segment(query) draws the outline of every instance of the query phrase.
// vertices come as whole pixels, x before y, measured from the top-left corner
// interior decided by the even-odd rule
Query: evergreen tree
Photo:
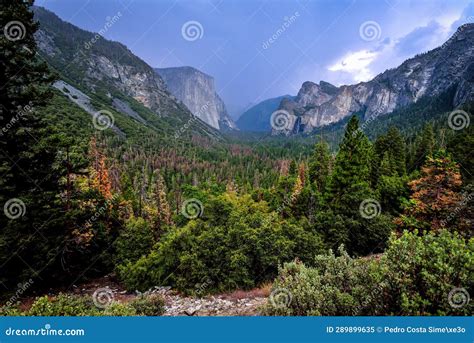
[[[293,160],[292,159],[289,166],[289,170],[288,172],[289,176],[295,176],[297,171],[297,165],[295,161]]]
[[[395,126],[391,126],[387,132],[386,139],[389,145],[389,156],[392,166],[396,171],[399,176],[405,175],[406,171],[406,145],[402,136],[399,130]]]
[[[316,186],[318,192],[323,193],[326,187],[330,169],[330,158],[329,147],[325,141],[321,141],[316,144],[314,148],[314,151],[309,161],[309,181]]]
[[[424,164],[428,157],[431,157],[434,151],[435,147],[435,141],[433,127],[431,124],[427,124],[424,128],[420,136],[417,137],[416,142],[416,152],[414,157],[414,161],[412,161],[412,166],[414,169],[418,169]]]
[[[354,191],[365,193],[366,198],[370,193],[369,185],[370,171],[370,162],[371,148],[369,140],[361,130],[358,130],[359,122],[357,117],[353,115],[348,124],[336,158],[334,168],[329,186],[330,200],[334,208],[344,212],[348,209],[355,208],[352,197],[355,195]]]
[[[464,231],[469,235],[469,230],[472,230],[471,219],[462,214],[469,203],[460,193],[462,181],[458,165],[452,161],[449,155],[440,150],[434,157],[429,157],[421,171],[421,177],[410,182],[409,184],[413,193],[410,200],[410,204],[405,210],[404,215],[397,219],[397,224],[403,229],[412,229],[439,230],[446,227]]]
[[[0,22],[0,114],[0,206],[5,209],[9,207],[12,212],[5,210],[0,217],[0,264],[2,268],[0,275],[0,282],[7,287],[16,287],[17,283],[52,270],[59,270],[59,256],[64,236],[64,206],[59,200],[60,192],[58,188],[61,176],[54,167],[61,137],[53,133],[51,128],[39,115],[41,106],[49,96],[48,87],[54,78],[49,72],[46,65],[36,58],[36,44],[33,36],[38,27],[30,10],[31,2],[21,0],[1,1]],[[48,275],[48,279],[56,277],[58,273]],[[38,285],[42,282],[37,279],[34,285]]]
[[[163,232],[164,226],[169,226],[173,224],[170,207],[168,203],[166,193],[166,189],[163,178],[160,173],[158,174],[155,187],[154,196],[156,204],[157,213],[156,214],[156,218],[154,218],[155,226],[155,232],[160,236]]]
[[[319,216],[320,223],[316,223],[316,228],[321,227],[321,223],[334,223],[322,228],[330,236],[326,237],[331,244],[335,244],[334,248],[341,244],[346,244],[347,248],[351,253],[363,255],[382,250],[388,238],[391,228],[390,218],[380,213],[380,208],[376,208],[374,201],[375,195],[369,185],[370,177],[370,165],[372,154],[372,148],[368,139],[362,131],[358,129],[358,118],[353,115],[348,124],[336,158],[335,164],[330,183],[327,202],[330,210]],[[365,201],[369,201],[375,214],[368,219],[363,216],[365,209],[361,210],[361,205]]]

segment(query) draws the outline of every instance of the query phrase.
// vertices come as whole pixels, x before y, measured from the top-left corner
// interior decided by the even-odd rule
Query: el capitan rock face
[[[474,24],[464,24],[456,32],[443,46],[417,56],[406,61],[396,68],[388,70],[380,74],[370,81],[352,85],[336,87],[322,81],[318,84],[308,81],[303,84],[296,98],[292,100],[284,99],[278,108],[289,113],[288,126],[285,130],[273,130],[274,133],[283,133],[287,135],[294,133],[309,133],[315,128],[337,122],[356,112],[364,113],[364,119],[386,114],[398,109],[416,102],[422,97],[435,97],[454,87],[456,92],[453,101],[453,108],[474,99]]]
[[[178,99],[183,102],[190,111],[196,116],[214,128],[221,130],[237,129],[237,127],[228,114],[224,103],[216,92],[214,81],[212,77],[192,67],[174,67],[172,68],[156,68],[155,71],[165,82],[168,90]]]

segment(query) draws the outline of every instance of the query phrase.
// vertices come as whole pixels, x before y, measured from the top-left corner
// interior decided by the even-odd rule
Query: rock
[[[192,67],[176,67],[174,68],[156,68],[155,70],[165,82],[168,90],[178,99],[183,102],[186,106],[194,115],[214,128],[222,130],[237,129],[237,127],[228,114],[224,103],[216,91],[214,81],[212,77]]]
[[[440,47],[409,59],[396,68],[387,70],[369,81],[347,86],[336,87],[323,81],[318,84],[308,81],[303,84],[296,98],[282,100],[279,109],[287,112],[285,120],[289,124],[284,126],[282,130],[273,129],[272,133],[289,135],[299,133],[309,133],[315,128],[337,122],[356,112],[363,112],[365,120],[387,114],[393,111],[415,103],[424,96],[433,97],[439,96],[453,87],[455,92],[452,106],[456,107],[474,99],[474,34],[474,24],[465,24],[459,28],[453,36],[444,44]]]

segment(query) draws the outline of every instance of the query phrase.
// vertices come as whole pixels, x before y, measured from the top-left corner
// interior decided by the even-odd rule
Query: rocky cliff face
[[[304,132],[311,132],[314,128],[334,123],[356,112],[363,112],[365,119],[387,114],[395,110],[416,102],[423,96],[434,97],[443,93],[452,87],[456,90],[452,107],[456,107],[474,99],[474,24],[467,24],[460,27],[454,35],[442,46],[426,53],[411,58],[398,67],[384,72],[370,81],[348,86],[335,87],[323,81],[318,85],[312,82],[305,82],[294,100],[282,100],[279,108],[285,116],[284,121],[285,125],[274,125],[273,132],[288,134]]]
[[[191,112],[168,91],[164,82],[158,74],[147,64],[135,55],[125,46],[120,43],[107,40],[97,34],[83,30],[62,20],[52,12],[40,7],[34,7],[35,20],[40,21],[40,28],[35,36],[39,49],[40,55],[59,73],[61,78],[79,88],[89,96],[94,96],[107,102],[111,102],[112,107],[143,124],[145,120],[137,115],[133,114],[130,107],[133,98],[155,113],[159,118],[164,120],[163,124],[175,130],[185,126],[194,132],[215,135],[215,130],[200,121],[189,121],[193,116]],[[115,17],[110,20],[121,20]]]
[[[183,102],[190,111],[196,116],[214,128],[222,130],[234,129],[238,128],[228,114],[224,103],[215,90],[214,79],[210,76],[192,67],[177,67],[175,68],[155,68],[155,72],[163,78],[169,91],[178,99]]]

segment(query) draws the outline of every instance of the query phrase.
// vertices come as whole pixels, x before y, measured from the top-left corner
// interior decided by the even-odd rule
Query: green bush
[[[125,303],[113,302],[105,308],[100,314],[100,315],[107,316],[134,316],[138,314],[135,308],[129,304]]]
[[[164,302],[160,295],[151,295],[141,296],[127,303],[122,303],[114,301],[104,308],[100,308],[95,305],[91,296],[83,296],[60,294],[54,297],[43,296],[36,299],[28,310],[21,310],[18,304],[14,306],[0,308],[0,315],[5,316],[133,316],[137,315],[154,316],[160,316],[164,311]]]
[[[146,296],[140,296],[129,303],[136,311],[139,315],[150,316],[161,316],[164,312],[164,301],[162,297],[157,295],[150,295]]]
[[[130,218],[126,224],[125,228],[121,232],[115,243],[116,253],[116,260],[117,264],[125,263],[130,261],[133,262],[139,259],[140,257],[149,253],[155,241],[154,236],[149,224],[142,218]]]
[[[331,252],[327,255],[317,255],[314,268],[307,267],[300,262],[288,263],[279,271],[279,275],[275,282],[268,302],[262,311],[268,315],[295,315],[299,316],[310,315],[327,315],[331,316],[342,315],[356,315],[377,314],[382,312],[381,301],[382,294],[379,285],[382,281],[381,276],[377,268],[377,262],[367,259],[353,259],[340,247],[340,256],[336,256]]]
[[[444,230],[437,234],[429,234],[422,236],[406,232],[398,239],[392,238],[389,248],[381,260],[381,264],[388,286],[387,291],[391,296],[385,300],[388,312],[396,315],[472,315],[474,308],[473,300],[464,306],[454,307],[449,303],[463,300],[455,298],[464,294],[474,295],[474,237],[467,241],[457,233],[452,233]]]
[[[388,249],[379,261],[372,259],[352,259],[343,250],[338,258],[331,254],[327,256],[317,256],[314,267],[309,268],[300,263],[285,264],[273,286],[273,292],[264,308],[264,313],[271,315],[472,315],[474,308],[472,302],[468,302],[469,294],[473,294],[474,266],[474,238],[467,241],[458,234],[444,231],[437,235],[431,233],[424,236],[406,232],[399,238],[392,236]]]
[[[130,262],[119,267],[119,275],[129,290],[145,290],[157,285],[170,285],[186,293],[224,291],[240,288],[248,289],[276,276],[279,264],[298,257],[307,263],[309,258],[323,249],[322,239],[317,234],[281,220],[276,213],[269,211],[266,202],[254,202],[249,195],[240,197],[231,192],[211,199],[206,205],[203,218],[189,221],[184,227],[170,231],[149,255],[141,258],[134,263]]]
[[[99,308],[95,307],[93,302],[92,297],[84,297],[62,294],[60,294],[52,299],[47,296],[43,296],[36,299],[29,310],[25,311],[23,315],[32,316],[95,316],[100,315]]]

